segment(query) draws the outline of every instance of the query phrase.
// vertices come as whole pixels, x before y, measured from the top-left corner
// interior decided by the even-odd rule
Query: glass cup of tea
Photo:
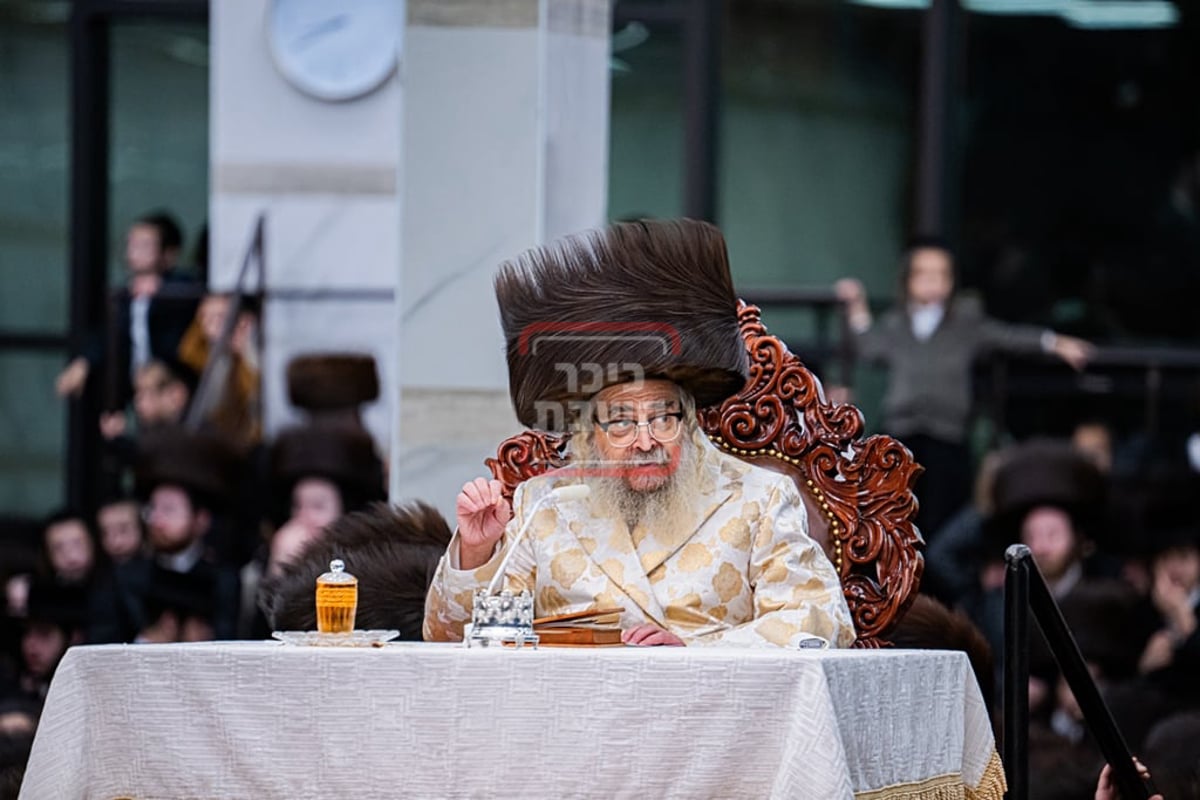
[[[318,631],[322,633],[343,634],[352,633],[354,629],[358,595],[358,579],[346,572],[344,562],[338,558],[330,562],[330,571],[317,578],[316,591],[316,611]]]

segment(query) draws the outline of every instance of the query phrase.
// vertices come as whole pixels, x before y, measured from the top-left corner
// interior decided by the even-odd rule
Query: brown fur
[[[359,579],[358,607],[355,628],[360,629],[397,629],[405,640],[421,640],[425,596],[439,561],[450,541],[452,533],[444,518],[430,506],[416,502],[400,508],[377,503],[368,510],[347,515],[332,524],[321,538],[313,541],[295,564],[285,567],[282,577],[264,580],[261,590],[261,602],[273,627],[282,630],[315,630],[315,581],[320,574],[328,571],[331,559],[341,558],[347,571]]]
[[[620,223],[604,229],[576,234],[527,252],[501,265],[494,283],[506,340],[511,398],[519,420],[527,426],[561,431],[571,423],[569,412],[548,417],[539,403],[566,403],[583,400],[604,386],[638,377],[637,371],[624,365],[639,364],[642,377],[671,379],[693,394],[699,408],[719,403],[745,386],[748,363],[737,323],[736,302],[724,239],[718,229],[706,223],[685,219]],[[537,349],[521,352],[521,336],[534,325],[560,325],[559,330],[536,335],[527,341]],[[581,377],[573,386],[567,370],[555,365],[571,365]],[[672,352],[670,332],[678,333],[678,352]],[[581,331],[581,326],[597,322],[601,330]],[[596,337],[583,341],[567,337],[581,333]],[[588,364],[600,365],[604,374],[597,376]]]
[[[384,495],[382,462],[376,452],[374,440],[366,431],[348,426],[321,422],[313,422],[285,430],[278,435],[272,448],[272,470],[280,494],[290,496],[291,489],[297,481],[307,477],[325,478],[337,484],[342,491],[371,500],[382,499]]]
[[[1135,677],[1139,658],[1153,630],[1145,622],[1143,614],[1143,600],[1134,589],[1122,580],[1114,578],[1089,578],[1083,580],[1059,601],[1060,609],[1084,658],[1100,669],[1103,676],[1111,680],[1123,680]]]
[[[135,476],[139,494],[148,497],[155,487],[165,484],[176,485],[187,490],[210,506],[223,504],[233,490],[245,465],[230,442],[217,434],[188,431],[178,426],[149,431],[140,436]]]
[[[287,369],[287,381],[289,397],[294,406],[310,411],[326,411],[352,409],[378,399],[380,390],[379,380],[374,357],[366,354],[346,353],[342,354],[313,354],[296,357],[289,362]]]

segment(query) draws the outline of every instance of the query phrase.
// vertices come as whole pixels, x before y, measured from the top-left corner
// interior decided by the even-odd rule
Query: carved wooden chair
[[[864,424],[861,412],[852,405],[831,405],[823,399],[819,381],[779,339],[767,333],[757,307],[739,302],[739,325],[749,354],[750,376],[743,390],[720,405],[697,410],[700,424],[711,440],[722,449],[752,463],[788,474],[796,481],[808,507],[811,535],[824,546],[839,575],[858,635],[855,647],[886,647],[886,634],[915,598],[923,569],[922,538],[912,522],[918,506],[910,487],[922,470],[905,447],[891,437],[879,435],[862,438]],[[527,430],[506,440],[486,463],[495,478],[503,482],[508,498],[522,481],[568,463],[564,454],[568,436]]]

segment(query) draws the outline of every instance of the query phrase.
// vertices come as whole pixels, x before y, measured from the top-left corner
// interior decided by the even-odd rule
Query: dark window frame
[[[75,0],[72,5],[69,32],[71,57],[70,88],[70,136],[71,146],[69,231],[70,235],[69,320],[67,343],[72,353],[80,352],[89,333],[104,324],[109,291],[107,269],[110,176],[111,86],[111,32],[113,24],[147,19],[170,21],[208,22],[210,9],[207,0]],[[67,431],[66,495],[72,507],[94,507],[102,484],[98,470],[101,443],[96,421],[100,408],[100,381],[91,380],[82,398],[70,403]]]

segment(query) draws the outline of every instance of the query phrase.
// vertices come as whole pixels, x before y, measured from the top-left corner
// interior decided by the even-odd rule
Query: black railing
[[[975,375],[978,394],[984,398],[995,429],[1008,429],[1007,411],[1019,410],[1021,401],[1031,398],[1070,400],[1081,397],[1120,402],[1132,422],[1140,406],[1141,431],[1152,435],[1177,419],[1180,409],[1188,407],[1195,392],[1196,375],[1200,375],[1200,350],[1193,348],[1145,346],[1105,346],[1097,347],[1084,370],[1079,374],[1067,369],[1050,356],[1019,356],[998,354],[981,363]]]
[[[1085,723],[1112,769],[1113,778],[1124,800],[1150,797],[1156,791],[1149,779],[1142,781],[1124,739],[1088,670],[1081,652],[1028,547],[1016,543],[1006,550],[1004,685],[1003,721],[1003,755],[1010,800],[1027,800],[1029,794],[1028,747],[1029,616],[1031,612],[1083,714]]]
[[[1010,421],[1005,417],[1012,400],[1058,396],[1068,398],[1085,397],[1118,399],[1131,411],[1141,404],[1141,429],[1146,433],[1156,433],[1181,398],[1189,399],[1194,395],[1196,375],[1200,374],[1200,348],[1104,345],[1096,347],[1085,370],[1077,374],[1049,354],[995,354],[979,360],[972,375],[978,408],[989,419],[994,432],[1008,430]],[[818,362],[822,381],[854,388],[857,360],[853,338],[843,304],[831,287],[804,287],[788,288],[752,287],[737,290],[739,297],[768,311],[775,309],[811,311],[815,318],[815,334],[805,342],[787,336],[787,345],[806,362]]]
[[[256,219],[251,241],[244,255],[230,305],[219,337],[210,350],[202,375],[184,421],[185,427],[194,430],[200,426],[220,399],[232,354],[231,341],[247,297],[255,296],[261,304],[265,282],[265,215],[260,213]],[[258,290],[253,296],[248,289],[252,268],[257,268]]]

